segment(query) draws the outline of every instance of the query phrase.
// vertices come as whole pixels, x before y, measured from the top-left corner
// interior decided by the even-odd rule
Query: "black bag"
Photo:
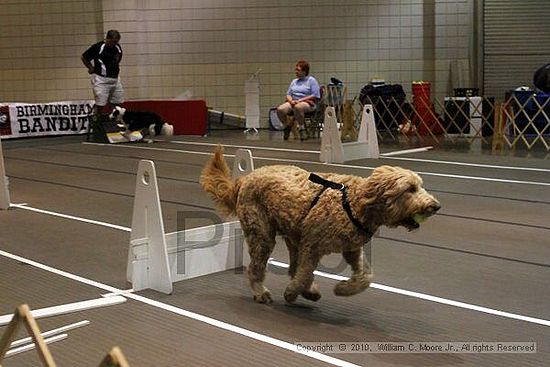
[[[370,83],[361,88],[359,99],[362,105],[372,103],[375,114],[376,125],[378,130],[392,130],[397,129],[399,124],[403,123],[405,118],[404,114],[410,109],[406,101],[406,94],[400,84],[385,84],[376,86]]]
[[[547,64],[537,69],[534,75],[533,82],[536,88],[537,88],[545,93],[550,93],[550,63]]]
[[[401,85],[399,84],[385,84],[376,86],[370,83],[361,88],[359,99],[362,104],[366,104],[368,98],[378,97],[390,100],[392,97],[396,99],[404,100],[406,95]]]

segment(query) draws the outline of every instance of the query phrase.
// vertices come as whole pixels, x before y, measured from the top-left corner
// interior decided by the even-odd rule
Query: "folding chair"
[[[323,127],[324,115],[324,111],[326,107],[325,99],[326,93],[326,87],[321,85],[320,90],[320,97],[321,97],[316,105],[315,109],[305,114],[305,129],[307,137],[305,138],[319,138]]]

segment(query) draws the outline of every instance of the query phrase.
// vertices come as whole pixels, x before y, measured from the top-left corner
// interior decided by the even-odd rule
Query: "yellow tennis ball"
[[[413,216],[413,220],[417,223],[419,224],[425,221],[426,219],[426,217],[420,214],[414,214]]]

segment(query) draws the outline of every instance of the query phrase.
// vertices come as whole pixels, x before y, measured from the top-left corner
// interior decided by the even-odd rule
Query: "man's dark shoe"
[[[290,135],[291,130],[291,126],[287,125],[287,127],[286,125],[283,131],[283,136],[284,140],[288,140]]]

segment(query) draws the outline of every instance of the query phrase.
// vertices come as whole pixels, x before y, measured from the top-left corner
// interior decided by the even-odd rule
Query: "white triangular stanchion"
[[[173,287],[169,264],[158,186],[154,162],[147,160],[140,160],[138,168],[132,222],[132,226],[127,271],[127,279],[132,283],[134,291],[150,288],[168,294],[172,293]],[[148,260],[143,264],[137,261],[134,253],[135,248],[141,246],[147,246]],[[133,267],[138,264],[147,268],[138,270]]]
[[[327,107],[325,110],[323,129],[323,133],[321,141],[320,161],[326,163],[344,163],[344,153],[338,130],[336,114],[334,107]]]
[[[174,282],[188,279],[230,269],[241,268],[247,255],[243,251],[244,238],[238,222],[226,222],[165,234],[155,169],[153,161],[142,160],[139,164],[137,176],[132,222],[132,229],[127,264],[127,278],[132,284],[133,290],[137,291],[150,288],[166,293],[172,293]],[[240,149],[236,151],[233,169],[233,180],[254,170],[251,150]],[[181,273],[178,266],[182,264],[185,270]]]
[[[346,161],[367,158],[379,158],[379,148],[373,110],[371,105],[365,105],[363,109],[360,128],[357,142],[342,143],[338,129],[334,107],[327,107],[325,111],[324,129],[321,141],[320,161],[326,163],[343,163]]]
[[[10,199],[8,185],[8,179],[5,174],[5,170],[3,152],[1,138],[0,139],[0,209],[4,210],[9,208],[10,204]]]
[[[232,173],[233,179],[246,175],[254,170],[254,167],[251,150],[247,149],[238,149],[235,154],[234,163]]]
[[[374,113],[372,105],[368,104],[363,107],[361,123],[358,138],[358,143],[364,143],[368,144],[367,157],[364,158],[379,158],[379,147],[377,135],[377,131],[375,123]]]

